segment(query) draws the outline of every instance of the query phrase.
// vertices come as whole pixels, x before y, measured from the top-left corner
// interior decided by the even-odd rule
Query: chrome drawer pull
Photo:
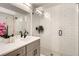
[[[17,56],[21,55],[19,54],[15,55]]]

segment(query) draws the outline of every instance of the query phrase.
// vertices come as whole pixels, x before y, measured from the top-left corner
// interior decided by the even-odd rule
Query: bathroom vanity
[[[3,56],[40,56],[40,38],[38,37],[30,36],[25,37],[27,38],[22,38],[19,40],[14,41],[16,42],[10,43],[5,44],[7,43],[0,43],[0,55]],[[17,37],[17,39],[18,39],[18,38]]]
[[[27,30],[29,34],[27,35],[31,35],[32,23],[32,18],[31,20],[32,13],[31,15],[32,11],[31,7],[26,6],[28,5],[24,6],[26,4],[20,3],[22,4],[15,4],[17,3],[12,4],[6,3],[7,4],[2,3],[1,5],[0,3],[1,8],[0,6],[0,23],[2,20],[3,23],[1,24],[5,24],[5,28],[7,29],[5,29],[7,33],[5,34],[7,34],[6,37],[3,38],[5,38],[3,42],[2,40],[4,39],[2,39],[4,34],[1,36],[0,37],[0,56],[39,56],[40,54],[40,38],[39,37],[31,36],[26,36],[28,37],[25,36],[25,38],[21,38],[21,36],[17,36],[21,34],[18,32],[22,31],[24,34],[23,35],[26,35],[26,31],[24,30]],[[9,42],[9,38],[11,41],[15,41],[13,42]],[[2,28],[1,31],[2,33],[4,30],[2,32]],[[22,7],[19,7],[20,6]]]

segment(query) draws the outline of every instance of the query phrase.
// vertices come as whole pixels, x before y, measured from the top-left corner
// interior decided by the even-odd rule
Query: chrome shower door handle
[[[59,36],[62,36],[62,30],[59,30]]]

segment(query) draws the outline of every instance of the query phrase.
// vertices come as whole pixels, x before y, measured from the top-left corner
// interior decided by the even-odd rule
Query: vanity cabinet
[[[40,40],[37,40],[33,42],[28,44],[25,48],[26,48],[26,54],[24,55],[29,56],[39,56],[40,54]]]
[[[25,54],[25,47],[22,47],[18,49],[7,54],[6,56],[24,56]]]
[[[18,49],[7,54],[4,56],[40,56],[40,39],[35,41],[34,41],[26,45],[25,46]]]
[[[40,56],[40,52],[39,54],[40,50],[40,49],[41,48],[37,47],[36,48],[32,50],[27,52],[26,56]]]

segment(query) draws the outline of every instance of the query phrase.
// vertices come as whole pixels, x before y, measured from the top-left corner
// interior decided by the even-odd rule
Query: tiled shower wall
[[[72,4],[74,3],[68,4],[64,3],[66,4],[60,4],[56,6],[50,7],[44,10],[45,14],[44,17],[33,15],[33,20],[32,18],[33,24],[32,22],[33,28],[32,26],[33,31],[33,35],[38,36],[42,37],[41,38],[41,53],[47,55],[53,54],[54,55],[78,55],[78,10],[77,6],[78,8],[77,4]],[[37,34],[39,33],[35,30],[36,26],[38,26],[41,25],[44,27],[44,33],[40,34]],[[61,30],[59,29],[63,30],[63,35],[61,38],[58,34],[58,30]]]

